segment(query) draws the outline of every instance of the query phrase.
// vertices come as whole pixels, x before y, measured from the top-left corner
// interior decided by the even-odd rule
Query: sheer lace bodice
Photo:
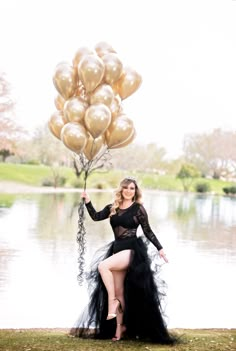
[[[138,226],[141,225],[144,234],[157,249],[161,251],[162,246],[156,236],[153,232],[150,226],[147,213],[143,205],[134,202],[131,206],[126,209],[118,209],[115,215],[110,217],[110,223],[113,230],[114,234],[116,240],[120,240],[126,238],[135,237],[137,233]],[[111,204],[107,205],[104,209],[100,211],[96,211],[90,201],[86,206],[90,216],[94,221],[100,221],[109,218],[110,212]]]

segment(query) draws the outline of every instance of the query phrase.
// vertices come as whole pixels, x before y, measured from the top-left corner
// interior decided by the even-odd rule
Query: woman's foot
[[[117,311],[122,312],[122,309],[120,301],[116,298],[113,298],[115,299],[109,300],[109,311],[111,312],[108,312],[107,319],[108,320],[112,319],[117,317]]]
[[[124,334],[126,330],[126,329],[125,325],[119,324],[117,324],[116,330],[116,334],[112,339],[112,341],[118,341],[122,339]]]

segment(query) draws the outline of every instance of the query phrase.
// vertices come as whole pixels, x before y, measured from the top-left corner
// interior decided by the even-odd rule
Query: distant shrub
[[[236,194],[236,186],[232,186],[230,190],[231,194]]]
[[[75,179],[71,182],[71,186],[75,188],[83,188],[84,186],[84,181],[81,179],[77,178]]]
[[[223,190],[226,195],[231,195],[229,194],[235,195],[236,193],[236,186],[230,186],[228,187],[224,187]]]
[[[202,182],[203,183],[199,183],[195,184],[195,191],[199,193],[205,193],[210,191],[210,185],[208,183]]]
[[[96,189],[97,189],[101,190],[105,188],[104,183],[101,182],[96,184]]]
[[[57,181],[57,186],[59,186],[63,187],[65,185],[67,178],[63,176],[58,176]]]
[[[98,189],[100,190],[105,189],[107,188],[107,184],[104,180],[104,182],[101,181],[99,182],[95,180],[96,181],[89,182],[89,184],[87,184],[87,187],[90,188]],[[73,180],[73,182],[71,182],[71,186],[75,188],[79,188],[83,189],[84,187],[84,180],[82,179],[76,178],[78,179]]]
[[[222,189],[225,194],[229,194],[229,187],[223,187],[223,189]]]
[[[50,187],[54,186],[54,183],[52,179],[45,178],[44,180],[43,178],[42,185],[43,186],[52,186]]]
[[[32,160],[27,161],[26,164],[31,165],[40,165],[40,162],[37,160],[32,159]]]
[[[179,180],[180,179],[184,189],[184,191],[189,191],[190,188],[193,182],[193,179],[196,178],[200,177],[200,173],[196,166],[192,164],[186,163],[184,165],[183,163],[179,171],[176,176]]]
[[[47,178],[43,179],[42,184],[42,186],[48,186],[55,187],[55,188],[59,186],[59,187],[63,187],[65,185],[66,181],[66,177],[62,176],[58,176],[54,178]]]
[[[91,181],[89,184],[90,187],[95,189],[102,190],[106,189],[110,187],[109,183],[104,180],[105,181],[99,181],[95,180],[97,181]]]

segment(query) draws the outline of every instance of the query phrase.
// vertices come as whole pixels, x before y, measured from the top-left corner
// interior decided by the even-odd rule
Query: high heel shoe
[[[116,334],[112,339],[112,341],[119,341],[123,338],[124,332],[125,334],[126,329],[125,325],[119,324],[117,324],[117,328],[119,325],[120,329],[120,334],[119,338]]]
[[[115,300],[119,301],[118,302],[118,303],[114,311],[115,312],[109,313],[108,314],[106,319],[109,320],[117,317],[117,312],[123,313],[121,312],[123,312],[120,300],[116,298],[112,299]]]

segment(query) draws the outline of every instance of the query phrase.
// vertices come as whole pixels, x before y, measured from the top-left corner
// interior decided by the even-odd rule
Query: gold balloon
[[[90,134],[86,145],[83,151],[84,154],[89,161],[93,160],[95,157],[100,151],[104,145],[105,141],[104,139],[104,135],[97,137],[99,138],[94,139]]]
[[[104,81],[107,83],[112,85],[114,83],[120,78],[123,71],[123,65],[121,61],[115,53],[109,53],[102,56],[102,57],[105,67]]]
[[[121,114],[122,110],[121,101],[119,97],[120,96],[115,96],[112,101],[111,105],[109,107],[112,115],[112,119],[113,119],[120,114]]]
[[[49,122],[48,121],[48,126],[53,135],[59,139],[60,139],[60,137],[61,131],[64,126],[68,121],[65,117],[62,111],[55,111],[51,116]]]
[[[96,54],[96,52],[87,47],[83,46],[85,47],[80,47],[77,51],[74,57],[73,62],[73,66],[77,68],[77,67],[81,60],[85,55]]]
[[[55,97],[54,101],[55,105],[58,110],[63,110],[64,105],[65,103],[65,99],[59,94]]]
[[[120,78],[117,82],[114,83],[113,88],[114,91],[119,94],[122,99],[126,98],[132,94],[138,89],[141,84],[142,80],[141,76],[133,69],[129,67],[125,67],[122,74]]]
[[[82,82],[85,88],[87,93],[92,91],[100,84],[102,80],[104,75],[105,67],[103,61],[96,55],[84,55],[78,66],[78,71],[80,79]]]
[[[67,63],[63,62],[59,64],[56,67],[53,77],[53,82],[55,87],[59,93],[65,99],[67,99],[71,97],[74,93],[77,86],[77,81],[78,77],[76,69],[75,69]]]
[[[131,136],[133,132],[134,124],[133,126],[133,121],[124,114],[121,114],[114,119],[109,127],[106,132],[105,135],[108,148],[114,148],[122,143],[126,142]]]
[[[108,53],[116,53],[116,52],[110,44],[106,42],[102,41],[98,43],[95,46],[95,50],[98,56],[102,57],[104,55]]]
[[[127,137],[129,138],[125,141],[115,146],[109,148],[111,149],[115,149],[124,147],[128,145],[134,140],[136,136],[136,132],[134,128],[133,127],[133,131],[131,133],[130,137]]]
[[[90,104],[103,103],[109,107],[111,104],[113,100],[114,96],[113,90],[110,85],[106,84],[101,84],[91,93],[90,98]]]
[[[98,137],[104,133],[110,124],[111,120],[111,112],[109,108],[104,104],[100,103],[97,104],[89,106],[85,113],[84,122],[85,120],[85,125],[90,134],[92,135],[94,139]]]
[[[88,108],[88,105],[85,101],[78,97],[73,97],[66,101],[66,102],[64,106],[64,114],[67,119],[71,122],[75,122],[83,124],[84,122],[84,118],[86,109]]]
[[[62,128],[61,133],[61,139],[63,143],[64,143],[66,147],[78,154],[83,150],[87,142],[88,136],[88,134],[85,129],[81,124],[73,122],[69,122]]]
[[[75,92],[75,96],[81,97],[79,98],[81,99],[87,103],[89,103],[89,97],[87,93],[86,92],[85,87],[84,87],[82,82],[79,79],[79,83],[78,87]]]

